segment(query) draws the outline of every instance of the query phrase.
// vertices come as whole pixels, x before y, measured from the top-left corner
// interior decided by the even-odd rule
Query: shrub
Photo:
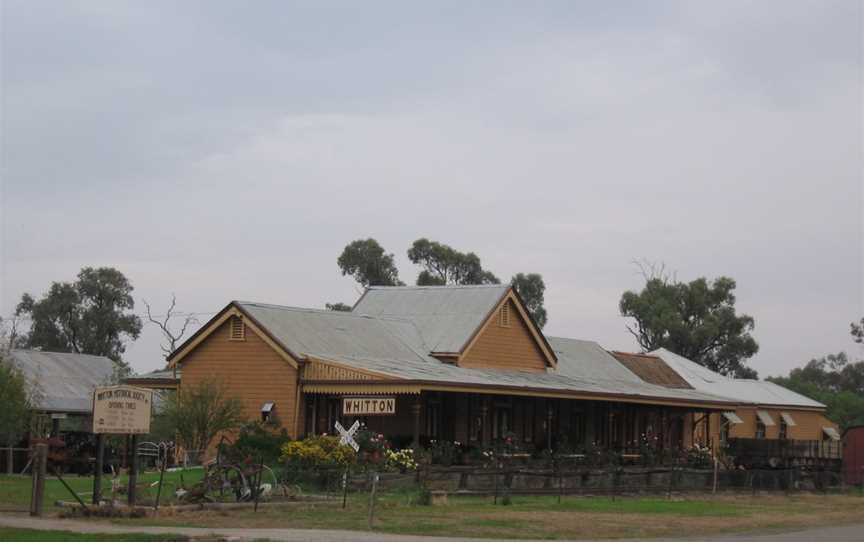
[[[398,451],[388,450],[385,451],[385,467],[390,470],[396,470],[402,472],[412,471],[417,469],[417,464],[414,458],[414,451],[410,448],[406,448]]]
[[[266,422],[255,421],[243,425],[234,444],[225,450],[228,456],[239,460],[250,456],[256,462],[262,459],[264,463],[271,464],[279,460],[282,453],[282,448],[290,439],[285,429],[280,429],[274,424]]]
[[[303,440],[288,442],[282,445],[280,459],[290,465],[311,468],[346,466],[356,461],[356,455],[351,447],[341,444],[338,437],[322,435],[309,437]]]

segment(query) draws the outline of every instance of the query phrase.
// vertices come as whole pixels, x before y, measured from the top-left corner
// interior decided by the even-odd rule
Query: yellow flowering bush
[[[388,450],[385,451],[385,465],[388,469],[397,470],[401,472],[411,471],[417,469],[417,464],[414,457],[414,449],[406,448],[398,451]]]
[[[331,466],[337,465],[342,466],[352,463],[356,458],[353,449],[346,445],[340,444],[338,437],[322,435],[309,437],[303,440],[288,442],[282,446],[280,459],[284,462],[310,467]]]

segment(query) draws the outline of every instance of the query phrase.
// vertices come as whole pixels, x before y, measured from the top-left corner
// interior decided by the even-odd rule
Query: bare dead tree
[[[646,282],[657,279],[664,283],[677,282],[677,272],[669,271],[664,262],[655,262],[643,257],[644,258],[634,258],[631,262],[637,269],[640,274]]]
[[[160,329],[164,340],[160,345],[166,359],[175,349],[182,339],[190,325],[198,324],[198,321],[193,314],[184,314],[175,311],[176,307],[176,295],[172,294],[171,304],[164,314],[155,316],[152,314],[151,307],[146,300],[142,300],[145,307],[147,317],[149,321]],[[179,330],[175,331],[170,324],[172,317],[183,317],[183,322]]]
[[[5,318],[0,317],[0,351],[9,351],[19,346],[19,328],[23,319],[19,314],[15,313],[11,317]]]

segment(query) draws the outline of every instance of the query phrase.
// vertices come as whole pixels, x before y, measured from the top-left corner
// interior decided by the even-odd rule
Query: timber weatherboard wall
[[[546,360],[531,333],[526,322],[511,299],[507,298],[504,302],[509,310],[509,326],[501,326],[499,315],[502,307],[498,307],[494,313],[487,319],[473,343],[459,362],[459,366],[473,368],[492,368],[504,370],[536,372],[546,371]]]
[[[297,370],[263,340],[250,326],[246,327],[244,340],[231,340],[230,335],[231,318],[223,323],[182,359],[182,388],[210,379],[220,380],[224,382],[230,395],[239,398],[243,404],[243,415],[251,421],[260,419],[260,407],[267,402],[275,402],[275,416],[293,439],[297,434],[296,420],[297,396]]]
[[[740,407],[734,411],[741,419],[743,423],[737,424],[730,424],[729,438],[756,438],[757,410],[767,412],[774,421],[775,425],[766,427],[765,439],[778,439],[780,431],[781,412],[785,412],[791,416],[797,425],[787,427],[787,440],[821,440],[825,438],[823,427],[832,427],[836,429],[837,425],[825,417],[824,413],[816,410],[798,409],[791,407],[772,407]],[[725,420],[720,413],[712,413],[710,419],[711,441],[719,444],[720,426]],[[703,430],[701,426],[696,431],[697,436],[703,436]]]

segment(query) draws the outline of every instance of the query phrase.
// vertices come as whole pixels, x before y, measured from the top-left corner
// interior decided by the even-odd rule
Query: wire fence
[[[846,489],[840,470],[817,467],[802,467],[750,469],[698,469],[683,467],[580,469],[558,470],[525,468],[435,467],[423,466],[417,471],[401,473],[339,468],[295,469],[282,469],[280,477],[284,484],[305,492],[316,492],[330,497],[369,490],[375,473],[379,476],[380,492],[417,488],[443,494],[492,496],[515,495],[556,495],[560,497],[572,495],[667,495],[683,493],[717,493],[722,492],[745,493],[774,492],[790,494],[796,492],[840,492]]]

